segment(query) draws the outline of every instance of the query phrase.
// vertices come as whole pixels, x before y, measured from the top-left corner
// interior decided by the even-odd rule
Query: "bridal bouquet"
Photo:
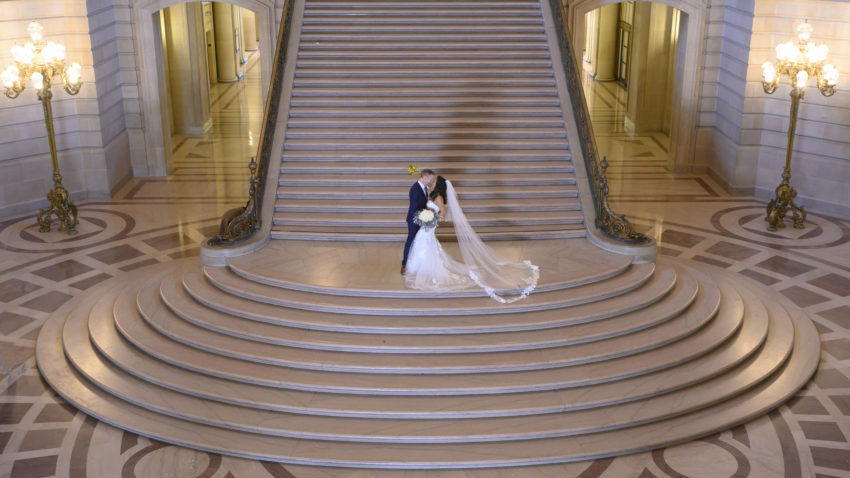
[[[438,220],[438,218],[434,211],[426,208],[419,211],[414,217],[414,222],[421,227],[426,229],[430,229],[436,227]]]

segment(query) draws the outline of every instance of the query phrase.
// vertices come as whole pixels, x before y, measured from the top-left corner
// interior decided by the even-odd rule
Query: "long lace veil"
[[[464,262],[470,270],[470,277],[494,299],[504,303],[510,303],[528,296],[536,287],[539,277],[539,269],[527,260],[518,263],[508,261],[498,253],[483,243],[469,223],[459,203],[456,192],[451,182],[447,180],[447,219],[453,223],[458,243]]]

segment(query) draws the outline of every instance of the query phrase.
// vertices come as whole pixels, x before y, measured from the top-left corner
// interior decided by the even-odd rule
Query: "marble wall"
[[[714,0],[709,3],[704,47],[703,66],[698,111],[697,145],[694,163],[698,168],[707,169],[729,189],[746,193],[751,188],[755,175],[755,164],[740,150],[743,118],[743,111],[754,4],[753,0]]]

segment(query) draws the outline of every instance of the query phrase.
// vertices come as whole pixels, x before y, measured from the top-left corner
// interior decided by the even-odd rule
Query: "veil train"
[[[502,303],[510,303],[527,297],[536,287],[539,277],[539,267],[526,260],[518,263],[509,261],[494,250],[483,243],[469,223],[459,204],[456,192],[451,182],[447,180],[447,219],[453,223],[459,247],[465,264],[469,269],[469,277],[492,298]]]

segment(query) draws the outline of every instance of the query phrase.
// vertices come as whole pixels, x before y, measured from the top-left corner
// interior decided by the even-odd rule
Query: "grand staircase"
[[[413,180],[406,172],[408,164],[435,169],[454,182],[472,225],[488,240],[583,237],[585,231],[564,119],[540,3],[523,0],[424,1],[306,1],[282,159],[272,237],[282,239],[404,240],[407,191]],[[439,229],[442,236],[451,236],[451,225]]]
[[[588,241],[565,128],[570,117],[562,111],[540,2],[529,0],[400,1],[306,0],[271,235],[276,239],[252,254],[229,258],[224,267],[204,266],[193,259],[141,269],[101,284],[57,310],[42,329],[37,344],[38,368],[53,388],[68,401],[104,422],[170,443],[249,458],[317,466],[402,469],[452,469],[542,465],[632,453],[694,439],[746,422],[782,404],[806,383],[818,364],[820,345],[811,321],[782,297],[741,276],[698,263],[669,259],[637,264],[631,256],[606,252]],[[531,260],[542,269],[538,289],[524,300],[503,306],[476,289],[436,295],[405,289],[398,271],[401,246],[383,243],[403,239],[409,163],[437,169],[454,181],[474,225],[506,258]],[[456,244],[446,240],[446,250],[457,257]]]

